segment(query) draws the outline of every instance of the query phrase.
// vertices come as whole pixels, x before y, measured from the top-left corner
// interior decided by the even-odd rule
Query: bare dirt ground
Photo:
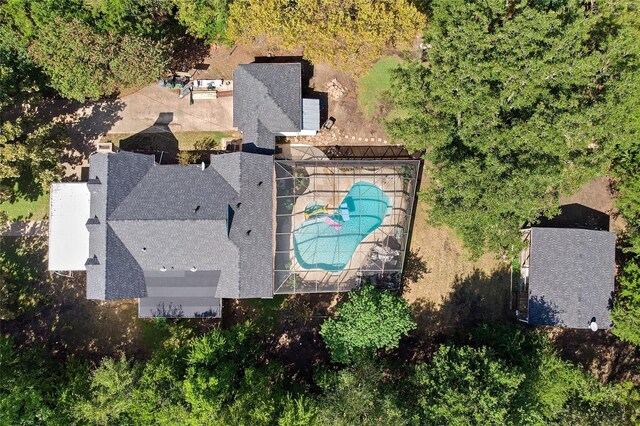
[[[551,328],[546,331],[551,341],[564,359],[568,359],[580,364],[603,382],[631,380],[636,386],[640,386],[640,351],[632,345],[621,341],[609,331],[600,331],[595,333],[588,330],[579,330],[571,329]]]
[[[560,205],[577,203],[608,214],[612,217],[610,223],[612,232],[623,230],[625,226],[624,219],[620,216],[614,202],[614,197],[611,190],[611,181],[609,177],[601,176],[593,179],[582,186],[576,193],[569,196],[561,197],[560,201]]]
[[[434,227],[428,223],[428,206],[419,202],[414,221],[405,273],[404,296],[415,310],[419,325],[415,335],[422,340],[429,340],[440,334],[450,334],[464,327],[471,327],[481,321],[493,322],[507,319],[510,294],[510,271],[508,263],[498,260],[494,254],[487,254],[476,260],[472,260],[459,239],[452,230],[444,226]]]
[[[346,91],[345,95],[337,99],[328,96],[328,117],[335,117],[335,123],[330,131],[323,131],[315,139],[314,144],[319,145],[381,145],[391,142],[383,126],[376,122],[367,120],[358,104],[357,82],[348,74],[337,70],[325,64],[319,64],[314,67],[314,75],[309,84],[318,92],[326,92],[328,84],[335,78]]]

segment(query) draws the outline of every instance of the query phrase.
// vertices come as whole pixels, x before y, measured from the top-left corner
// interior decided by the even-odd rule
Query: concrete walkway
[[[21,221],[19,222],[7,222],[4,227],[0,228],[0,236],[5,237],[16,237],[33,236],[48,235],[48,222],[42,221]]]

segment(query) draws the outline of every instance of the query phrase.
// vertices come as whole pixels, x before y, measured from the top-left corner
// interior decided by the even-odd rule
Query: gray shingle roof
[[[214,289],[216,297],[272,297],[273,227],[273,157],[247,153],[237,153],[212,156],[210,166],[202,170],[200,166],[161,166],[154,163],[153,156],[120,152],[109,154],[96,154],[91,157],[90,166],[91,214],[93,218],[87,226],[90,232],[90,252],[87,264],[87,297],[93,299],[149,298],[145,275],[165,269],[169,272],[188,271],[195,267],[197,271],[219,271],[219,278]]]
[[[145,272],[145,279],[149,296],[139,301],[139,317],[154,317],[158,316],[169,317],[221,317],[221,299],[214,297],[220,275],[220,271],[178,271],[156,272]]]
[[[533,227],[531,232],[528,323],[535,325],[550,325],[574,328],[588,328],[591,320],[595,317],[599,328],[610,328],[611,322],[609,315],[611,300],[614,289],[615,259],[615,233],[582,229],[550,228]]]
[[[260,148],[273,149],[275,145],[274,133],[281,132],[297,132],[301,130],[302,108],[301,64],[252,63],[239,65],[234,72],[233,122],[243,133],[243,144],[253,144]]]
[[[109,220],[200,220],[209,219],[226,220],[227,206],[218,201],[237,197],[237,192],[231,184],[212,167],[202,170],[200,165],[165,165],[156,167],[151,167],[146,173],[119,203],[109,216]]]
[[[233,162],[238,166],[240,179],[239,197],[236,203],[231,206],[234,212],[232,225],[230,229],[230,238],[240,249],[239,254],[240,276],[239,282],[231,287],[219,284],[218,291],[218,297],[231,298],[260,297],[272,297],[273,263],[274,250],[273,245],[275,216],[273,207],[274,203],[274,172],[273,157],[246,153],[235,153],[226,155],[229,162]]]

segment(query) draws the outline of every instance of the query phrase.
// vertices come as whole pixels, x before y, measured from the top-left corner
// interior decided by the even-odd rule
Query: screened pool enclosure
[[[274,271],[274,294],[347,291],[356,288],[365,280],[384,287],[395,288],[399,286],[411,222],[420,162],[409,157],[388,159],[366,159],[332,158],[328,155],[306,155],[300,160],[276,160],[276,247]]]

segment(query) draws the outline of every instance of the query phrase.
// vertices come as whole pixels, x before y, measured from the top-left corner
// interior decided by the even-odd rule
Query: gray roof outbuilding
[[[528,316],[528,323],[534,325],[563,326],[571,328],[588,328],[594,317],[599,328],[611,328],[610,312],[614,288],[615,264],[615,246],[616,236],[613,232],[582,229],[533,227],[531,233]]]

